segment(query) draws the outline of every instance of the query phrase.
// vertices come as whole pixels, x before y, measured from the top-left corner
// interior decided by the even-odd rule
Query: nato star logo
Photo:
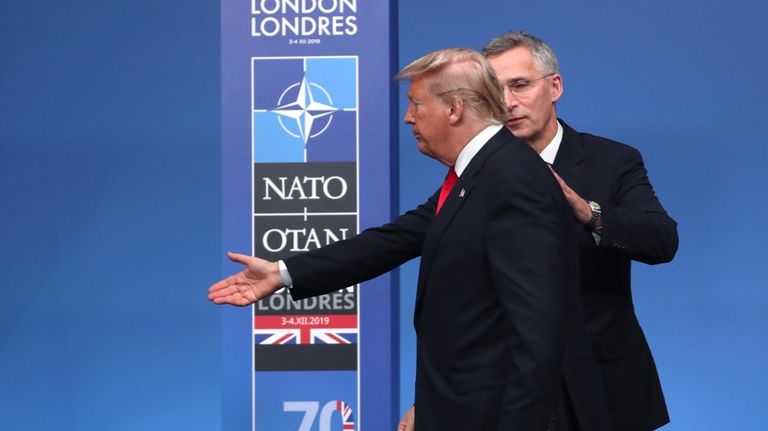
[[[292,136],[302,139],[305,145],[310,137],[316,137],[323,133],[331,123],[333,115],[339,109],[333,106],[331,97],[323,87],[315,83],[309,83],[305,76],[300,83],[293,84],[282,93],[277,108],[271,111],[278,115],[278,119],[283,130]],[[295,121],[298,133],[293,132],[283,123],[283,118]],[[328,104],[318,102],[316,97],[313,93],[313,86],[315,92],[323,95]],[[284,100],[290,98],[289,94],[297,88],[298,86],[298,91],[293,101],[284,104]],[[323,123],[316,120],[325,120]]]
[[[335,56],[331,57],[269,57],[252,59],[253,121],[253,160],[257,163],[305,162],[331,162],[356,161],[357,155],[358,118],[357,103],[357,56]]]

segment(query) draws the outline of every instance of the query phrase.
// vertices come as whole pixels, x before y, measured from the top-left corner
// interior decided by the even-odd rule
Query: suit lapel
[[[444,203],[439,213],[432,221],[427,231],[422,250],[414,318],[417,318],[426,285],[427,277],[430,271],[435,255],[439,249],[439,245],[445,232],[464,203],[469,197],[476,183],[475,177],[481,172],[488,158],[501,146],[513,138],[512,134],[504,127],[488,141],[472,159],[467,167],[457,181],[454,187]]]
[[[559,120],[563,127],[563,136],[562,141],[555,158],[553,166],[555,171],[573,188],[577,187],[586,167],[584,163],[585,157],[584,149],[579,136],[577,132],[561,120]]]

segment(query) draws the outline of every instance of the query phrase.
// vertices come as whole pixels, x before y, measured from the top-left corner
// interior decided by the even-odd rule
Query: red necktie
[[[446,176],[440,192],[439,198],[436,210],[436,214],[438,214],[440,210],[455,184],[458,178],[458,177],[453,167],[450,167],[447,175]]]

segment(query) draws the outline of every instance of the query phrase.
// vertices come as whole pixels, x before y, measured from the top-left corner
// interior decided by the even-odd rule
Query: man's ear
[[[560,74],[554,74],[551,81],[552,84],[550,88],[551,90],[551,99],[553,103],[557,102],[561,96],[563,92],[563,82],[562,78]]]
[[[458,98],[454,98],[450,103],[449,122],[451,124],[456,124],[462,119],[464,111],[465,106],[464,101]]]

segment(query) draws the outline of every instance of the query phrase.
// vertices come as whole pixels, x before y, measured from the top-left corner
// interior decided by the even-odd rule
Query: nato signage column
[[[273,261],[353,236],[363,228],[388,222],[392,215],[391,163],[396,159],[391,140],[393,83],[391,18],[393,14],[388,1],[328,0],[222,0],[222,129],[224,250],[243,250]],[[293,302],[285,289],[247,309],[224,308],[223,401],[223,430],[320,430],[361,430],[394,429],[397,413],[396,333],[396,297],[389,274],[360,286],[350,286],[328,295]],[[225,273],[238,269],[225,264]]]

